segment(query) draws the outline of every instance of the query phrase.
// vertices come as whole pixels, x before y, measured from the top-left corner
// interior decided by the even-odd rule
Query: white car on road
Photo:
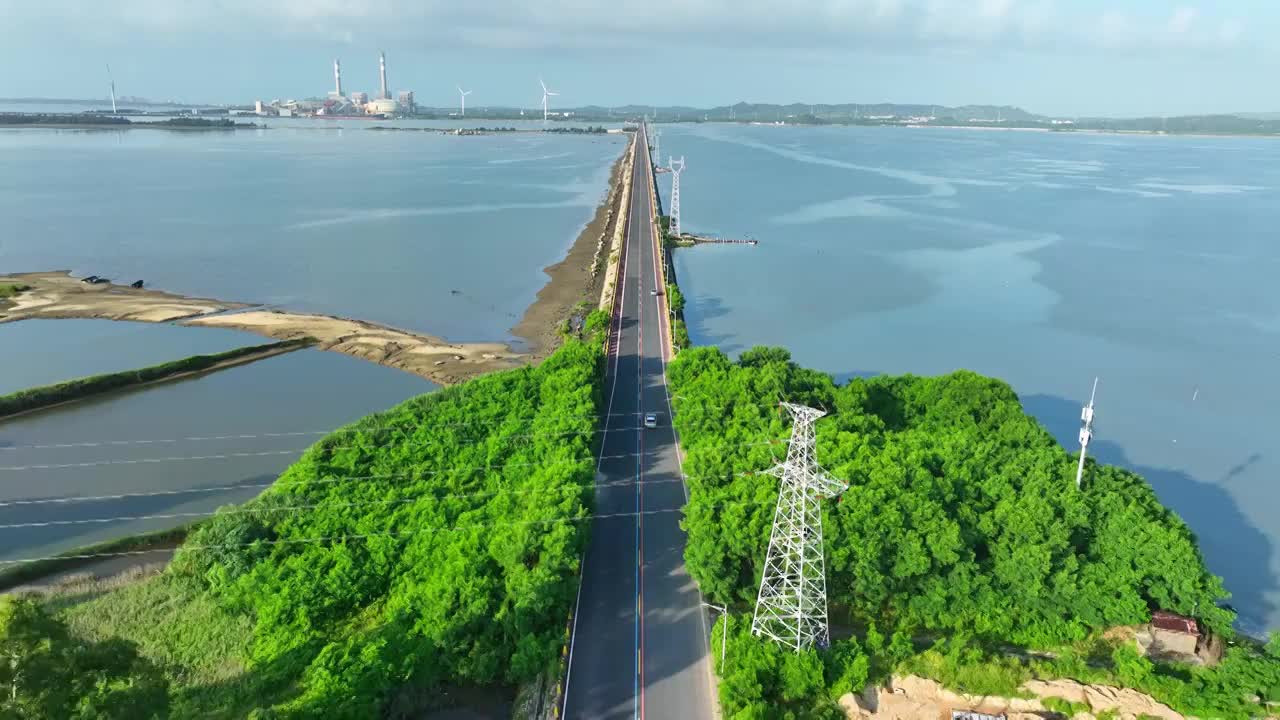
[[[657,418],[656,414],[650,413],[644,416],[644,426],[647,428],[657,428]]]

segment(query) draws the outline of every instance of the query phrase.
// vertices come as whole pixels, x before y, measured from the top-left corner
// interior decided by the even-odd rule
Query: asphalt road
[[[652,182],[645,134],[637,138],[630,213],[606,387],[606,413],[597,482],[610,484],[596,489],[596,514],[626,513],[630,516],[597,519],[593,522],[573,634],[563,717],[614,720],[629,718],[712,720],[715,716],[707,639],[708,624],[696,586],[682,563],[686,535],[678,526],[687,495],[681,474],[665,376],[667,353],[665,295],[651,295],[660,278],[648,191]],[[643,414],[657,413],[658,428],[644,429]]]

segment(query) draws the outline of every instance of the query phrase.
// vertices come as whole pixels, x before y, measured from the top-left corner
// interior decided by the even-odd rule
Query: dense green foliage
[[[779,461],[790,426],[775,406],[779,397],[827,409],[831,416],[818,423],[818,458],[831,474],[850,483],[850,489],[824,509],[828,589],[835,625],[863,633],[871,667],[886,671],[912,655],[911,640],[961,634],[981,648],[1015,645],[1046,647],[1081,641],[1100,628],[1144,622],[1154,607],[1197,616],[1208,629],[1229,635],[1233,614],[1217,605],[1226,595],[1220,580],[1208,572],[1191,533],[1182,521],[1162,506],[1141,477],[1119,468],[1089,464],[1083,493],[1074,486],[1075,459],[1027,414],[1006,384],[965,371],[934,378],[881,376],[836,387],[829,376],[797,367],[782,348],[757,348],[743,353],[736,364],[714,347],[682,351],[668,372],[675,400],[675,423],[684,444],[691,500],[686,514],[688,568],[710,600],[747,606],[755,597],[777,492],[777,479],[757,472]],[[845,640],[835,642],[832,654],[849,653]],[[1166,698],[1172,689],[1154,686]]]
[[[210,720],[242,720],[256,708],[289,697],[292,678],[271,676],[251,669],[248,658],[253,636],[254,619],[246,613],[230,610],[203,588],[197,580],[170,572],[118,587],[107,582],[68,587],[44,602],[57,611],[74,634],[96,639],[124,638],[137,645],[140,653],[161,668],[171,685],[171,718]]]
[[[5,283],[7,284],[0,284],[0,299],[8,299],[14,297],[20,293],[30,289],[30,287],[24,284]]]
[[[718,660],[723,636],[723,624],[728,622],[728,649],[719,685],[719,699],[723,716],[728,720],[762,720],[766,717],[791,720],[840,720],[846,714],[822,692],[827,683],[824,673],[823,660],[816,651],[792,652],[775,643],[758,641],[751,633],[751,616],[729,616],[718,620],[712,634],[712,656]],[[863,676],[854,679],[859,689],[865,682],[865,656],[860,665],[850,662],[851,672],[861,665]],[[841,660],[850,660],[848,647]]]
[[[678,286],[674,283],[668,283],[667,288],[667,294],[668,306],[672,315],[671,329],[673,346],[678,350],[689,347],[691,343],[684,317],[685,300]]]
[[[135,385],[157,381],[175,375],[206,370],[218,364],[266,352],[298,349],[312,344],[314,340],[307,338],[239,348],[219,353],[193,356],[140,369],[97,375],[45,386],[31,388],[0,396],[0,417],[66,402]]]
[[[543,132],[552,133],[585,134],[607,134],[609,129],[604,126],[587,126],[585,127],[570,127],[548,128],[544,129]]]
[[[282,475],[273,488],[246,506],[218,514],[190,535],[170,574],[198,580],[223,609],[252,617],[253,639],[247,650],[249,668],[269,684],[293,688],[294,695],[274,711],[294,717],[371,717],[388,711],[404,687],[426,692],[447,683],[485,685],[520,683],[549,668],[558,656],[585,536],[593,473],[591,454],[600,396],[602,349],[596,340],[570,340],[539,366],[488,375],[415,399],[365,419],[322,440]]]
[[[113,718],[136,720],[168,717],[168,685],[158,670],[140,656],[132,644],[123,640],[85,641],[70,634],[65,624],[49,615],[33,600],[4,595],[0,600],[0,718],[65,720],[69,718],[102,720]]]
[[[130,120],[122,117],[87,113],[81,114],[57,113],[0,113],[0,125],[114,125],[127,126],[131,124]]]
[[[1228,648],[1220,665],[1210,668],[1162,665],[1141,657],[1130,643],[1113,644],[1094,637],[1090,642],[1055,648],[1052,659],[1031,659],[983,649],[963,637],[950,638],[904,663],[902,670],[936,679],[951,688],[972,694],[1014,696],[1025,681],[1035,678],[1071,678],[1081,682],[1134,688],[1149,694],[1184,714],[1209,718],[1250,718],[1264,715],[1265,709],[1254,699],[1280,701],[1280,642],[1278,634],[1269,648],[1262,650],[1244,645]]]
[[[236,122],[228,118],[173,117],[154,123],[156,126],[201,129],[220,129],[251,128],[258,127],[253,123]]]

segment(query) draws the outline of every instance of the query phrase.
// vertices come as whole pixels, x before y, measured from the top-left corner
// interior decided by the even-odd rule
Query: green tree
[[[33,600],[20,597],[0,596],[0,717],[64,719],[163,718],[168,716],[168,685],[156,668],[138,655],[133,645],[118,638],[99,642],[85,641],[71,636],[64,624],[48,614]]]

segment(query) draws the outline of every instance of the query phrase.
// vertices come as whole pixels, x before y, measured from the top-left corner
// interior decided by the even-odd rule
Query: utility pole
[[[720,662],[720,675],[723,677],[725,657],[727,645],[727,630],[728,623],[727,606],[718,606],[704,601],[701,604],[706,607],[717,611],[723,616],[722,641],[722,650]]]
[[[1095,376],[1090,402],[1082,408],[1081,419],[1083,424],[1079,432],[1079,440],[1081,447],[1076,479],[1077,490],[1082,488],[1082,479],[1087,449],[1093,434],[1092,426],[1094,417],[1094,402],[1098,380]]]
[[[781,477],[781,487],[752,625],[752,634],[768,637],[797,651],[816,645],[824,649],[829,643],[820,500],[836,496],[848,488],[847,484],[826,476],[816,462],[814,426],[825,411],[785,402],[781,406],[793,416],[793,426],[786,461],[767,472]]]
[[[669,227],[672,235],[677,238],[681,238],[680,207],[680,176],[686,166],[683,155],[678,162],[672,158],[669,158],[669,166],[671,170],[672,180],[670,219]]]

